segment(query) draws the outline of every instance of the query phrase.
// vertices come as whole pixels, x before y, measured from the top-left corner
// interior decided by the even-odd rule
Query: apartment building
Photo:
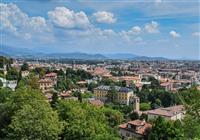
[[[135,98],[134,99],[135,95],[131,89],[124,87],[122,87],[114,86],[114,88],[117,92],[117,99],[119,103],[129,105],[131,103],[133,103]],[[95,98],[100,100],[104,102],[106,102],[107,98],[107,95],[111,89],[111,87],[109,86],[100,86],[96,88],[95,87],[94,92]]]

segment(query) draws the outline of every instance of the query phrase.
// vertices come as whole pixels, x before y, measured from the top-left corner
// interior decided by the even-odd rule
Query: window
[[[126,136],[129,137],[130,137],[130,133],[126,132]]]

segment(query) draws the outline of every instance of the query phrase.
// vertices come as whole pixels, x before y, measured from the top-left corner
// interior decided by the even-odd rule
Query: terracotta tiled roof
[[[126,123],[119,125],[120,130],[121,129],[124,129],[128,131],[130,131],[137,134],[144,135],[145,135],[149,128],[150,130],[152,127],[152,125],[144,121],[140,120],[133,120],[135,121],[130,121],[127,123]],[[136,128],[128,128],[129,123],[132,127],[133,126]]]
[[[173,83],[167,82],[163,82],[165,83],[161,83],[160,86],[164,86],[163,87],[171,85]]]
[[[51,72],[53,73],[49,73],[44,76],[46,77],[53,77],[57,76],[57,73],[55,73]]]
[[[53,81],[49,79],[43,79],[39,80],[39,83],[53,83]]]
[[[183,105],[177,105],[179,106],[175,106],[164,108],[160,108],[152,110],[146,111],[144,112],[148,114],[153,114],[157,115],[170,117],[175,116],[175,115],[180,113],[184,111],[184,109]]]
[[[102,101],[98,100],[90,100],[89,103],[96,106],[103,106],[104,104]]]

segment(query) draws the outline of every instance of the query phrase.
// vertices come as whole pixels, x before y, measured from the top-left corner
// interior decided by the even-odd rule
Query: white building
[[[21,73],[22,77],[27,77],[29,75],[29,71],[25,70],[27,71],[22,71]]]
[[[175,106],[164,108],[160,108],[152,110],[147,111],[143,112],[146,113],[148,116],[148,120],[152,120],[158,118],[156,117],[160,116],[166,119],[167,120],[182,120],[184,117],[185,112],[184,107],[183,105],[177,105],[179,106]]]
[[[17,85],[17,81],[15,80],[7,80],[1,77],[0,78],[1,82],[2,80],[3,86],[3,87],[7,87],[13,90],[14,91]]]

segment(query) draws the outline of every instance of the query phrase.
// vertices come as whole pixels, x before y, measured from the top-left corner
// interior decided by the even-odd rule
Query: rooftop
[[[128,121],[130,122],[119,125],[119,128],[122,129],[127,129],[125,130],[133,132],[137,134],[144,135],[147,133],[148,129],[151,129],[152,125],[151,124],[141,120],[134,120],[132,121]],[[135,127],[136,128],[129,128],[128,125],[131,125]]]
[[[146,111],[147,114],[153,114],[162,116],[171,117],[176,115],[184,111],[184,106],[182,105],[177,105],[179,106],[175,106],[164,108],[160,108],[152,110]]]

